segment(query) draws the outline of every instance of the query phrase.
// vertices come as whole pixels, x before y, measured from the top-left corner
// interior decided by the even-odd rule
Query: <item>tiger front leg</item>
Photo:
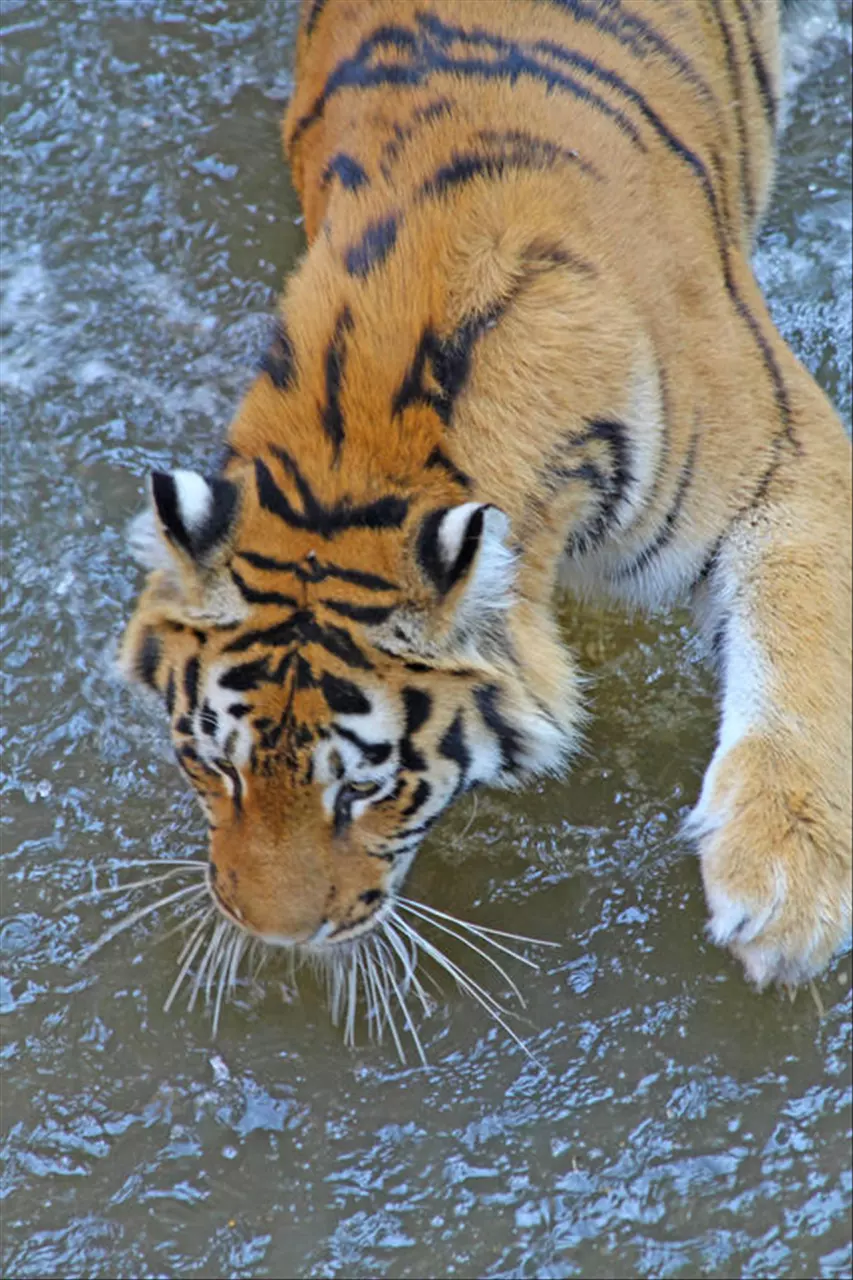
[[[851,601],[849,452],[841,439],[828,467],[775,506],[760,504],[729,531],[696,598],[698,620],[718,659],[722,686],[722,715],[718,745],[687,828],[697,839],[710,918],[708,932],[714,941],[730,948],[758,989],[774,981],[792,986],[817,974],[849,936],[851,917]]]

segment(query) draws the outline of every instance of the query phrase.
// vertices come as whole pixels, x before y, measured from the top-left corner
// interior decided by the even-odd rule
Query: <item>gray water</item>
[[[730,959],[706,942],[698,864],[677,832],[711,752],[715,724],[712,686],[680,615],[645,622],[566,607],[565,622],[594,677],[595,726],[570,777],[512,797],[491,793],[466,801],[421,851],[412,896],[494,926],[559,941],[537,972],[513,968],[528,1005],[515,1024],[540,1065],[451,988],[420,1028],[431,1066],[401,1065],[389,1044],[345,1048],[312,984],[295,993],[274,964],[225,1011],[216,1040],[205,1010],[162,1012],[181,944],[168,911],[142,921],[79,968],[74,957],[145,894],[62,906],[73,893],[139,875],[121,866],[134,859],[206,850],[201,819],[173,764],[159,715],[112,676],[112,646],[138,586],[121,534],[151,467],[206,465],[252,368],[281,278],[303,246],[296,202],[279,158],[278,119],[288,93],[294,6],[269,0],[4,0],[2,330],[5,731],[3,762],[3,1032],[2,1241],[4,1275],[361,1276],[837,1276],[850,1275],[850,955],[837,961],[817,985],[820,1000],[753,994]],[[849,418],[851,406],[850,0],[827,0],[798,37],[780,183],[757,259],[779,325]],[[471,969],[502,996],[499,975]]]

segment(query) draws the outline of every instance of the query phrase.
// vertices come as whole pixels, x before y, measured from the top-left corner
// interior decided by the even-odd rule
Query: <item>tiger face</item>
[[[391,908],[424,837],[455,799],[479,784],[515,785],[534,772],[559,768],[569,744],[567,734],[526,682],[509,621],[514,593],[514,557],[507,544],[508,521],[496,507],[474,502],[440,505],[424,494],[324,505],[295,461],[279,449],[253,459],[232,458],[225,476],[209,479],[185,470],[151,477],[152,506],[132,526],[131,549],[151,573],[122,644],[125,673],[157,691],[166,703],[177,762],[194,788],[209,823],[209,889],[220,911],[235,925],[270,944],[327,949],[371,931]],[[281,503],[293,516],[282,540]]]

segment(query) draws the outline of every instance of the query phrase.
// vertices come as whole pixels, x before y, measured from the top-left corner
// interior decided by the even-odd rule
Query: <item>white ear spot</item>
[[[509,519],[500,509],[491,505],[470,502],[451,508],[435,510],[425,517],[419,534],[417,553],[421,570],[443,597],[460,584],[464,584],[464,599],[470,598],[490,609],[506,607],[513,574],[513,557],[504,540],[509,530]]]
[[[438,528],[438,540],[443,563],[448,568],[454,565],[460,554],[464,540],[474,513],[481,509],[481,504],[469,502],[450,509],[443,518]]]
[[[515,572],[515,558],[505,541],[510,528],[509,519],[503,511],[493,505],[483,508],[483,523],[478,552],[474,564],[469,585],[463,598],[460,611],[468,616],[486,610],[502,610],[508,608],[512,602],[512,589]]]
[[[204,559],[228,536],[235,520],[239,503],[237,486],[222,478],[208,479],[192,471],[179,469],[172,473],[154,472],[151,476],[151,490],[153,503],[162,533],[172,545],[180,548],[195,560]]]
[[[202,476],[192,471],[179,469],[172,472],[179,513],[184,525],[189,532],[195,532],[201,528],[209,517],[212,503],[212,493],[210,485]]]

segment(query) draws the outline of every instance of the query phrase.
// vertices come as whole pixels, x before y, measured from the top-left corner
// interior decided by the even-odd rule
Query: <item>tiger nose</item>
[[[225,917],[273,945],[294,946],[311,941],[326,925],[325,907],[329,891],[328,879],[321,868],[304,859],[287,860],[263,856],[263,852],[242,846],[238,853],[227,848],[218,849],[208,860],[208,887],[214,902]]]

